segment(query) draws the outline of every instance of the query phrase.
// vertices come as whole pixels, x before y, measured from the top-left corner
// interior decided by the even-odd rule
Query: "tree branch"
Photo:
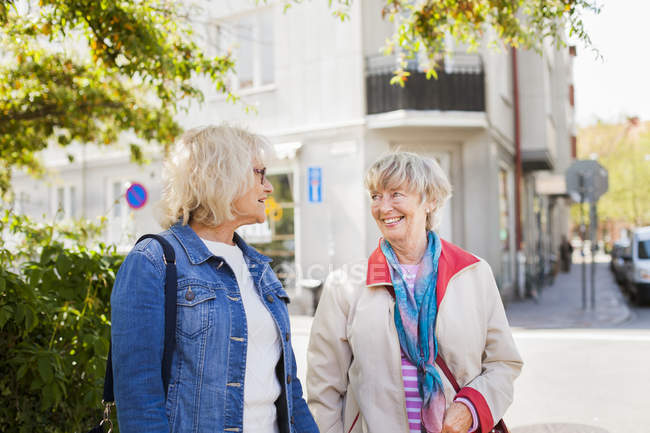
[[[0,120],[0,125],[8,123],[12,121],[29,121],[53,115],[63,115],[65,113],[61,106],[52,104],[52,105],[45,106],[38,110],[27,112],[20,112],[13,114],[4,115]],[[124,106],[120,103],[107,101],[107,102],[100,104],[96,104],[84,103],[75,106],[80,110],[83,110],[87,108],[98,107],[116,109]]]

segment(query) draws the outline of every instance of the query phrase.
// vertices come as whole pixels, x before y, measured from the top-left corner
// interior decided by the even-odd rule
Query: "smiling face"
[[[404,185],[396,189],[379,190],[370,192],[371,200],[371,212],[384,238],[395,247],[407,248],[411,245],[416,245],[416,240],[420,239],[426,232],[426,222],[428,203],[422,201],[418,193],[410,192]]]
[[[237,227],[248,224],[262,223],[266,220],[265,205],[265,201],[273,191],[273,187],[267,178],[261,174],[251,170],[252,175],[254,175],[255,179],[252,185],[247,191],[234,201],[233,206],[235,213],[235,224]],[[264,168],[262,164],[258,163],[253,163],[253,169],[260,170]]]

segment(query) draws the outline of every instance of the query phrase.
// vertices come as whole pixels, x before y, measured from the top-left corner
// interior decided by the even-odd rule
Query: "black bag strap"
[[[175,251],[169,242],[160,235],[152,234],[146,234],[139,238],[136,244],[145,239],[150,238],[154,239],[160,243],[163,249],[163,259],[165,263],[166,270],[165,279],[165,327],[164,348],[161,374],[166,395],[171,373],[171,369],[172,355],[175,348],[176,312],[177,271],[175,263]],[[114,393],[112,363],[112,349],[109,349],[107,361],[103,395],[103,405],[115,402]]]

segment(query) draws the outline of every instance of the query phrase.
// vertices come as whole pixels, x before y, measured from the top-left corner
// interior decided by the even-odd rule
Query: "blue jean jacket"
[[[114,385],[120,433],[217,432],[242,432],[247,340],[247,323],[238,285],[232,271],[222,258],[214,256],[191,228],[177,223],[161,234],[174,246],[178,277],[176,346],[172,359],[172,370],[166,397],[161,376],[164,333],[164,289],[165,267],[161,245],[153,239],[145,239],[133,248],[118,271],[111,298],[112,312],[112,340]],[[296,363],[291,344],[289,317],[286,305],[289,298],[269,265],[270,259],[256,251],[235,234],[235,240],[242,251],[256,288],[274,320],[282,338],[282,357],[275,368],[283,391],[276,402],[279,430],[284,433],[317,433],[318,429],[303,398],[301,385],[296,375]]]

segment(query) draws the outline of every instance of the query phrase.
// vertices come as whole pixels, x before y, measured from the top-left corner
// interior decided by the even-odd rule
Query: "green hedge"
[[[0,223],[3,240],[0,255],[0,432],[84,432],[98,419],[110,332],[110,294],[116,272],[123,259],[113,248],[98,243],[92,250],[87,247],[99,230],[97,226],[79,221],[72,227],[65,228],[54,224],[37,224],[24,217],[6,212]]]

